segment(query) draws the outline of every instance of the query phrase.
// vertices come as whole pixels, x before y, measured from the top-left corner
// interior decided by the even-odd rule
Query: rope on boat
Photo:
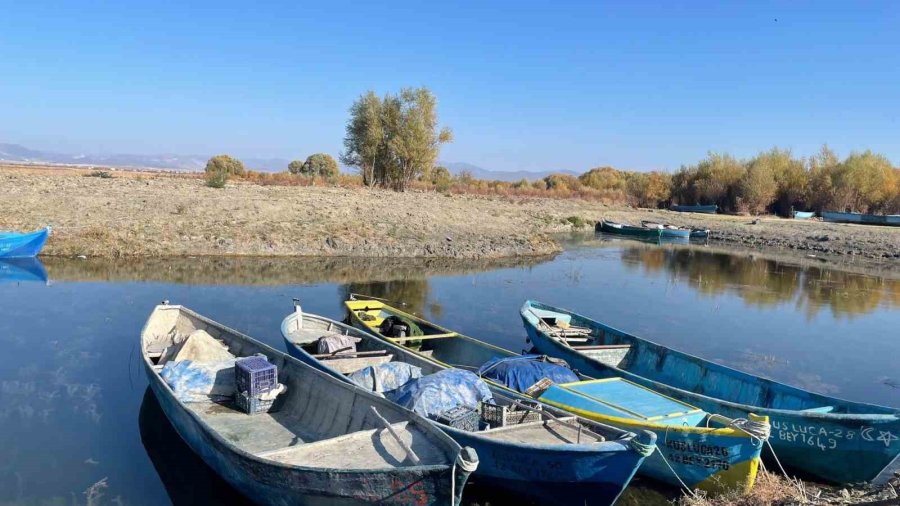
[[[730,419],[724,416],[717,414],[710,414],[707,419],[707,428],[709,428],[709,423],[714,419],[721,419],[727,426],[743,432],[750,436],[754,447],[760,447],[767,442],[771,434],[771,427],[768,422],[758,421],[754,421],[743,418]]]
[[[656,447],[658,453],[661,457],[663,461],[671,472],[682,486],[684,490],[688,495],[692,497],[696,497],[696,495],[691,488],[687,486],[674,469],[668,461],[665,456],[662,450],[657,445],[653,445]]]
[[[657,448],[655,444],[645,444],[638,440],[637,436],[630,438],[629,444],[632,449],[645,458],[650,456],[654,451]]]
[[[467,451],[468,447],[461,449],[457,456],[456,460],[451,467],[451,499],[454,505],[458,504],[456,498],[456,491],[455,493],[456,481],[455,474],[457,467],[470,474],[474,472],[477,468],[479,463],[478,461],[470,461],[463,457],[463,452]]]

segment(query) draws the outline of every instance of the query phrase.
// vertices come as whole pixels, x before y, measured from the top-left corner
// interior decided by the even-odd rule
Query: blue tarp
[[[570,369],[565,366],[545,361],[542,355],[524,355],[513,357],[497,357],[488,361],[479,368],[478,372],[479,376],[493,380],[519,392],[524,392],[530,387],[542,379],[547,378],[556,383],[567,383],[580,381],[578,377]]]
[[[486,383],[477,376],[471,372],[459,369],[447,369],[409,382],[401,388],[386,394],[387,398],[424,416],[434,419],[440,414],[450,409],[461,406],[476,409],[480,401],[492,401],[493,397]]]
[[[229,360],[214,362],[195,362],[190,360],[168,361],[164,366],[160,374],[173,390],[176,397],[183,402],[196,402],[233,396],[235,391],[235,360]]]
[[[421,369],[416,366],[402,362],[390,362],[378,365],[366,367],[350,374],[348,378],[356,384],[368,390],[378,392],[385,392],[397,389],[412,380],[421,377]]]

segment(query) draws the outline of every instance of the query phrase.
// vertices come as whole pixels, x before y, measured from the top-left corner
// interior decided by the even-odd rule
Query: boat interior
[[[235,358],[261,354],[278,367],[278,382],[286,386],[286,391],[277,398],[273,412],[249,415],[238,409],[232,401],[183,402],[183,407],[233,447],[271,462],[304,467],[344,469],[373,469],[452,464],[456,456],[448,439],[429,426],[410,421],[406,413],[387,401],[367,396],[323,373],[273,350],[178,306],[158,306],[142,333],[142,353],[160,382],[166,384],[159,374],[171,355],[171,350],[195,331],[201,329],[223,344]]]
[[[817,394],[742,372],[646,341],[581,316],[538,303],[532,303],[527,311],[537,320],[539,329],[567,346],[604,364],[660,383],[727,401],[765,408],[839,414],[853,413],[894,414],[890,408],[849,402]],[[571,339],[572,328],[581,333],[578,340]],[[606,353],[617,348],[622,348],[615,353]]]
[[[418,350],[424,357],[407,350],[399,350],[379,339],[369,336],[354,328],[310,315],[304,313],[301,328],[294,323],[283,329],[291,342],[335,371],[347,375],[368,366],[374,366],[389,362],[405,362],[421,368],[423,375],[433,374],[446,368],[425,357],[438,358],[441,347]],[[541,409],[537,403],[529,403],[500,393],[497,389],[493,389],[494,402],[501,410],[520,413],[520,417],[508,416],[507,425],[501,426],[481,423],[478,433],[488,438],[526,444],[581,444],[620,439],[630,435],[626,432],[577,417],[556,409]],[[323,354],[317,353],[317,340],[330,333],[357,337],[356,350]],[[445,337],[421,340],[423,348],[428,344],[440,342],[450,342],[461,337],[433,327],[422,327],[424,332],[431,332],[432,336],[439,333]],[[494,353],[483,361],[498,355]],[[529,408],[538,410],[529,412]]]

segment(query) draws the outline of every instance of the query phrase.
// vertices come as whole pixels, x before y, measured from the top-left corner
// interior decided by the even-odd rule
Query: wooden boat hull
[[[815,212],[794,211],[793,214],[793,218],[799,220],[807,220],[812,218],[815,216]]]
[[[851,402],[816,394],[744,373],[663,347],[563,309],[529,301],[523,306],[521,314],[529,339],[540,352],[566,360],[574,368],[592,377],[621,377],[711,412],[734,418],[748,417],[751,413],[769,417],[772,429],[770,442],[782,464],[825,481],[844,484],[875,480],[900,455],[900,409]],[[537,318],[531,309],[536,308],[570,315],[578,325],[590,327],[604,344],[626,344],[632,347],[622,368],[589,357],[560,342],[538,328]],[[741,396],[757,396],[767,401],[767,406],[743,403]]]
[[[672,466],[678,475],[689,487],[702,489],[712,493],[718,493],[737,490],[748,492],[755,481],[760,458],[761,444],[754,444],[752,438],[742,431],[730,428],[707,428],[666,425],[607,415],[575,405],[546,401],[542,396],[542,402],[570,413],[635,433],[649,431],[657,435],[657,451],[647,458],[639,469],[638,473],[678,487],[680,483],[668,467]],[[513,352],[482,342],[470,337],[459,335],[460,340],[455,346],[459,358],[453,362],[465,363],[466,359],[477,357],[474,362],[482,362],[492,356],[517,356]],[[502,385],[486,380],[492,389],[501,391],[508,395],[522,395]],[[352,309],[351,320],[354,326],[365,331],[371,331]],[[413,316],[388,307],[389,312],[420,321],[425,321]],[[357,302],[351,301],[346,303],[349,310]],[[444,366],[449,365],[438,361],[432,355],[431,360]],[[441,331],[452,332],[439,327]],[[667,465],[661,455],[668,461]]]
[[[5,282],[27,282],[32,281],[47,282],[48,278],[47,273],[44,267],[38,259],[33,258],[12,258],[0,259],[0,283]]]
[[[673,205],[671,208],[672,211],[681,212],[704,213],[707,214],[717,214],[718,206],[714,204],[712,205]]]
[[[621,224],[613,224],[604,220],[596,225],[596,230],[602,232],[610,234],[652,240],[658,240],[663,237],[661,229],[650,229],[642,227],[638,227]]]
[[[395,469],[354,470],[350,469],[330,469],[280,464],[259,458],[240,449],[227,441],[181,403],[145,356],[144,364],[150,386],[163,412],[181,438],[203,461],[228,483],[254,502],[261,504],[285,506],[294,505],[341,505],[390,504],[398,506],[412,504],[434,505],[457,504],[468,474],[453,465],[426,465]],[[396,407],[384,400],[371,395],[372,405],[377,405],[384,416],[395,418]],[[279,353],[283,361],[292,359],[258,342],[253,342],[251,346],[265,351],[271,361]],[[176,306],[159,306],[174,310]],[[331,423],[342,423],[336,417]]]
[[[438,425],[461,445],[474,448],[479,455],[479,466],[474,475],[489,481],[492,485],[540,499],[548,504],[612,505],[631,480],[644,458],[630,447],[627,440],[598,443],[593,445],[541,444],[516,443],[488,438],[476,432],[469,432]],[[421,367],[425,370],[439,370],[446,367],[381,338],[356,325],[350,326],[319,316],[306,313],[304,319],[311,317],[348,330],[354,336],[373,340],[403,361]],[[282,334],[289,354],[343,381],[350,382],[344,375],[313,357],[289,338],[289,329],[296,317],[292,313],[282,323]],[[496,395],[514,396],[488,385]],[[514,392],[515,397],[524,400],[529,399]],[[646,433],[642,438],[653,437]]]
[[[900,215],[877,215],[857,213],[822,211],[822,219],[827,222],[865,224],[891,226],[900,226]]]
[[[36,256],[44,246],[51,231],[50,226],[44,229],[29,233],[0,232],[0,258],[24,258]]]

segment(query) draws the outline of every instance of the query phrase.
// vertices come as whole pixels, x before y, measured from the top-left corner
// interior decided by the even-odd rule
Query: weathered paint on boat
[[[848,401],[811,392],[722,366],[654,343],[569,311],[528,300],[520,311],[526,330],[534,346],[543,353],[563,359],[581,372],[596,377],[621,377],[701,408],[733,418],[747,417],[752,413],[769,417],[772,429],[770,442],[782,464],[826,481],[844,484],[875,480],[890,467],[897,465],[896,459],[900,453],[900,409]],[[630,345],[629,353],[618,366],[594,359],[562,343],[541,330],[535,310],[557,313],[569,316],[571,324],[590,328],[594,345]]]
[[[845,212],[840,212],[822,211],[822,217],[825,222],[846,223],[853,223],[892,226],[900,226],[900,215],[879,215]]]
[[[596,230],[606,233],[653,240],[659,240],[662,236],[662,229],[653,229],[642,227],[638,227],[626,224],[623,224],[602,220],[596,226]]]
[[[810,212],[798,211],[793,211],[793,218],[799,220],[805,220],[813,218],[815,216],[815,212],[811,211]]]
[[[48,226],[44,229],[29,233],[7,232],[0,232],[0,258],[23,258],[36,256],[40,251],[46,242],[52,228]]]
[[[461,445],[475,448],[479,456],[479,466],[474,475],[496,485],[541,499],[546,504],[612,505],[625,489],[645,458],[630,443],[635,434],[600,424],[590,423],[593,431],[607,438],[605,442],[585,444],[538,443],[490,438],[479,432],[469,432],[439,425]],[[291,355],[340,379],[352,384],[342,373],[331,366],[336,361],[316,359],[299,344],[295,336],[298,319],[301,314],[304,328],[318,324],[323,328],[335,330],[360,339],[356,349],[363,351],[386,350],[393,360],[408,363],[422,368],[423,374],[430,374],[449,367],[371,333],[367,327],[351,326],[317,315],[293,312],[282,321],[281,332],[288,350]],[[489,384],[495,399],[518,400],[533,400],[522,395]],[[642,433],[638,440],[647,445],[655,445],[656,436],[650,433]],[[558,416],[572,416],[552,408],[546,408]]]
[[[542,402],[580,416],[633,432],[650,431],[657,435],[657,451],[646,459],[638,473],[680,487],[679,481],[668,468],[670,464],[687,486],[715,493],[738,490],[746,492],[752,487],[756,477],[762,444],[743,431],[715,424],[711,427],[697,427],[697,421],[706,419],[706,413],[691,406],[683,406],[685,416],[670,424],[657,419],[642,420],[625,416],[618,416],[555,399],[541,397]],[[475,369],[493,357],[516,356],[516,353],[452,331],[378,301],[359,300],[345,302],[354,325],[388,341],[394,340],[378,333],[378,327],[387,315],[399,315],[417,322],[421,326],[433,328],[438,334],[406,339],[406,341],[421,339],[422,348],[430,347],[431,355],[425,358],[446,367],[452,365]],[[522,395],[504,385],[485,379],[492,387],[511,395]],[[362,322],[359,311],[364,311],[375,319]],[[644,394],[650,397],[663,397],[651,391]],[[688,419],[692,419],[695,426],[689,426]]]
[[[424,419],[368,392],[357,390],[287,355],[180,306],[160,305],[154,310],[141,334],[142,355],[150,386],[167,418],[188,446],[228,483],[256,503],[278,505],[360,505],[373,503],[399,505],[417,504],[432,505],[457,504],[469,473],[456,464],[463,456],[455,442]],[[443,457],[437,462],[423,460],[420,466],[398,462],[392,467],[364,468],[367,464],[337,468],[311,467],[277,461],[265,456],[276,452],[251,452],[240,447],[238,442],[249,436],[240,432],[224,433],[215,430],[205,419],[176,398],[168,384],[161,378],[148,352],[151,343],[171,332],[189,333],[199,328],[220,339],[243,356],[262,353],[279,368],[279,381],[288,385],[287,396],[295,389],[295,396],[304,388],[310,392],[303,406],[286,404],[276,414],[279,427],[290,431],[297,419],[309,429],[329,435],[308,444],[338,441],[341,436],[381,427],[370,411],[375,406],[383,418],[394,424],[405,421],[418,433],[428,438],[417,443],[430,448],[439,448]],[[295,433],[293,446],[287,447],[302,449],[307,434]],[[268,414],[253,415],[254,424],[260,423]],[[354,455],[347,455],[347,461],[351,462]]]
[[[710,214],[714,214],[718,211],[718,206],[714,204],[710,205],[675,205],[671,206],[671,211],[682,212],[703,213]]]
[[[36,258],[12,258],[0,259],[0,282],[18,282],[35,281],[46,282],[48,279],[47,273],[41,262]]]

